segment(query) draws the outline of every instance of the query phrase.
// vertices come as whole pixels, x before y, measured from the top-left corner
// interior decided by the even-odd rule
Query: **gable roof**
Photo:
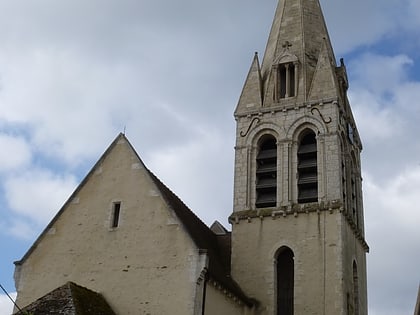
[[[72,282],[69,282],[64,285],[48,293],[23,309],[14,315],[23,315],[32,314],[41,315],[45,314],[82,315],[116,315],[102,295]]]
[[[109,146],[85,177],[70,196],[57,213],[41,233],[29,249],[19,261],[15,261],[14,264],[17,266],[22,265],[25,261],[37,247],[42,239],[48,232],[66,208],[71,202],[74,198],[85,185],[93,175],[95,171],[101,164],[109,154],[118,142],[122,138],[126,139],[124,134],[120,133]]]
[[[169,208],[173,210],[185,229],[199,249],[207,252],[209,259],[209,264],[207,272],[207,277],[214,280],[237,297],[243,302],[249,306],[255,305],[256,301],[247,297],[236,282],[230,277],[230,232],[225,235],[217,235],[204,223],[164,184],[145,166],[138,154],[134,148],[123,133],[120,133],[111,144],[81,182],[49,224],[47,226],[21,260],[15,262],[16,266],[22,265],[35,249],[69,204],[88,181],[112,150],[121,140],[125,141],[141,163],[160,192]]]
[[[207,277],[214,280],[228,290],[248,306],[255,305],[257,302],[247,296],[233,279],[230,274],[230,255],[231,243],[230,232],[223,235],[217,235],[192,212],[179,198],[151,172],[147,170],[168,204],[176,214],[199,249],[206,250],[209,258],[208,272]]]

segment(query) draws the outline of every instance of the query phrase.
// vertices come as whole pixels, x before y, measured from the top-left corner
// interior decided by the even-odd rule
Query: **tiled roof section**
[[[156,185],[162,194],[167,203],[177,215],[196,244],[199,248],[207,251],[209,257],[208,276],[222,285],[226,289],[237,296],[242,301],[249,306],[255,305],[256,301],[247,297],[235,281],[230,277],[230,233],[222,236],[218,236],[210,230],[210,228],[199,219],[180,199],[149,170],[150,175]]]
[[[116,315],[102,295],[86,288],[80,286],[72,282],[69,282],[64,285],[52,291],[34,302],[17,313],[15,315],[29,315],[27,314],[42,315],[52,314],[59,315]]]

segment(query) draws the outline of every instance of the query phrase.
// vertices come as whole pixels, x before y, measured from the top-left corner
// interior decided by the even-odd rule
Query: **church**
[[[261,64],[258,54],[254,56],[234,113],[236,124],[233,209],[229,217],[230,228],[226,228],[217,221],[209,228],[145,165],[125,134],[118,135],[23,257],[15,263],[15,284],[17,291],[15,314],[66,314],[121,315],[158,314],[225,315],[290,315],[294,314],[367,315],[366,253],[370,250],[365,239],[360,156],[362,145],[347,96],[348,80],[343,59],[337,64],[327,30],[319,0],[279,0],[263,58]]]

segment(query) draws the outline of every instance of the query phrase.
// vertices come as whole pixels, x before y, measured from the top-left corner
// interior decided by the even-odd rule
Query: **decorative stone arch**
[[[282,54],[277,57],[274,62],[273,65],[287,63],[298,63],[299,61],[298,57],[287,50],[285,50]]]
[[[297,139],[299,135],[303,130],[308,128],[313,130],[316,134],[317,135],[321,135],[326,134],[327,130],[325,125],[322,121],[317,118],[310,116],[305,116],[298,118],[288,129],[285,136],[289,139],[293,139],[293,141],[297,141]]]
[[[288,50],[288,42],[285,47],[287,47],[281,55],[274,61],[273,65],[274,81],[273,98],[275,102],[279,102],[282,99],[286,99],[292,97],[296,97],[298,92],[299,68],[299,61],[297,55],[291,54]]]
[[[246,138],[246,142],[247,146],[251,146],[254,148],[256,148],[258,144],[259,139],[265,134],[270,134],[274,136],[277,140],[283,138],[284,134],[284,132],[282,128],[277,124],[264,122],[265,123],[260,123],[255,126],[248,134]]]
[[[302,247],[299,247],[296,242],[292,241],[291,239],[287,239],[283,238],[278,240],[272,244],[266,254],[265,258],[270,261],[272,261],[272,267],[268,276],[273,279],[273,283],[271,297],[273,300],[273,308],[270,312],[270,314],[277,314],[277,263],[278,255],[281,251],[285,249],[289,249],[293,252],[294,256],[294,288],[296,293],[302,289],[299,284],[302,280],[302,274],[299,267],[301,264],[300,260],[302,256]]]
[[[256,208],[255,204],[256,202],[256,162],[259,146],[259,141],[266,136],[273,136],[276,140],[276,145],[278,145],[280,137],[285,135],[282,128],[274,123],[266,122],[259,122],[263,120],[258,117],[254,117],[252,120],[253,128],[249,127],[247,132],[241,133],[242,141],[241,139],[242,145],[240,149],[244,151],[243,154],[244,154],[241,162],[245,171],[245,176],[243,177],[242,184],[246,183],[245,192],[243,196],[246,209],[252,210]]]
[[[259,125],[254,129],[250,133],[247,139],[247,145],[251,148],[248,158],[249,171],[248,182],[250,194],[249,204],[252,209],[259,208],[276,207],[281,195],[281,171],[279,165],[281,154],[279,146],[279,126],[269,123],[264,123]]]
[[[279,185],[277,176],[278,172],[278,139],[273,136],[273,135],[265,133],[259,138],[255,163],[256,167],[255,178],[255,207],[260,208],[277,207],[278,193],[277,189]]]
[[[288,167],[289,171],[289,199],[292,204],[299,202],[299,198],[303,202],[309,202],[320,201],[324,200],[326,193],[326,178],[325,174],[326,163],[324,154],[325,150],[324,137],[326,133],[326,128],[323,122],[322,122],[315,117],[307,116],[303,116],[295,121],[288,129],[286,135],[290,142]],[[314,171],[316,175],[317,188],[311,187],[313,194],[317,194],[316,198],[312,197],[304,201],[305,198],[300,198],[299,195],[298,182],[301,181],[298,177],[299,176],[298,163],[298,152],[301,139],[305,135],[307,131],[313,132],[315,136],[316,146],[315,155],[316,153],[316,168]]]

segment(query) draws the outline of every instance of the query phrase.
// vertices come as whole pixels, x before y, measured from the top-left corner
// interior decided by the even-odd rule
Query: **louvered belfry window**
[[[276,140],[273,136],[268,136],[261,142],[257,156],[256,163],[256,208],[274,207],[276,206],[277,184],[277,149]]]
[[[318,191],[317,168],[317,146],[315,134],[313,131],[307,131],[307,132],[300,141],[298,151],[298,202],[301,203],[316,202],[318,199]]]

